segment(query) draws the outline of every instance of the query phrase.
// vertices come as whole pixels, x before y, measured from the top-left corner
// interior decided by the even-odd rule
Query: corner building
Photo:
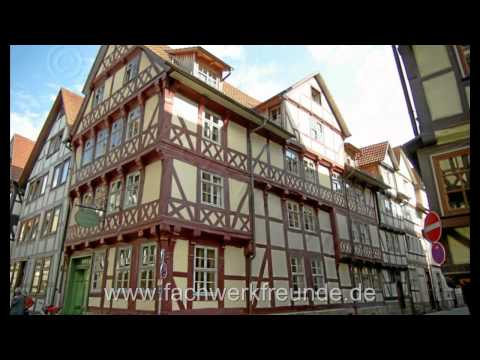
[[[72,207],[64,250],[69,263],[64,304],[67,313],[120,314],[172,314],[176,313],[241,314],[315,312],[322,313],[386,313],[384,289],[395,286],[393,280],[382,281],[383,254],[380,246],[375,194],[387,185],[353,166],[346,180],[345,139],[351,134],[320,74],[311,75],[263,103],[252,98],[224,80],[232,70],[230,66],[200,47],[172,49],[165,45],[104,45],[100,49],[84,88],[85,99],[73,128],[71,141],[75,157],[69,195]],[[266,284],[272,288],[339,287],[344,295],[340,302],[252,301],[213,300],[206,295],[195,301],[106,299],[104,289],[158,287],[161,249],[165,251],[166,277],[163,282],[179,288],[239,289]],[[376,302],[348,302],[347,292],[359,283],[376,288]],[[96,226],[82,227],[75,222],[78,205],[97,208],[101,221]]]

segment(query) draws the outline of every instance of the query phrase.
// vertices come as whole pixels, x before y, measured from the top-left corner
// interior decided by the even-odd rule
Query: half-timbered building
[[[84,88],[85,98],[71,133],[71,143],[75,158],[69,194],[72,207],[64,249],[67,259],[65,309],[67,313],[122,314],[163,314],[186,313],[244,314],[314,312],[325,313],[370,313],[401,312],[400,306],[385,307],[390,302],[398,302],[397,285],[407,287],[406,246],[384,246],[387,237],[393,242],[397,232],[378,228],[377,194],[388,192],[389,185],[360,168],[356,153],[362,151],[344,143],[350,132],[322,77],[318,74],[311,75],[264,102],[259,102],[224,80],[233,71],[230,66],[199,46],[173,50],[166,45],[103,45],[99,51]],[[309,298],[304,301],[269,299],[214,299],[200,289],[241,290],[251,285],[255,290],[262,287],[291,289],[300,294],[304,288],[339,288],[342,294],[338,302]],[[193,289],[197,297],[193,299],[116,299],[105,296],[113,289],[154,288],[162,283],[181,289]],[[359,284],[376,289],[375,302],[351,301],[347,293]],[[99,222],[88,227],[78,224],[75,217],[82,207],[93,207],[99,216]]]
[[[45,304],[58,304],[60,300],[60,288],[62,281],[60,268],[63,257],[63,243],[68,215],[68,184],[71,154],[70,150],[66,142],[69,136],[69,127],[73,124],[83,99],[82,97],[66,89],[61,88],[46,119],[18,182],[19,189],[25,189],[25,194],[22,199],[18,228],[11,252],[10,286],[12,294],[15,288],[20,288],[34,299],[36,304],[36,309]]]

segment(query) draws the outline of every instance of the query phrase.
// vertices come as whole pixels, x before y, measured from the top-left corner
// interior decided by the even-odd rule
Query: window
[[[287,148],[286,153],[287,171],[293,174],[298,175],[299,171],[298,166],[298,154],[295,152]]]
[[[137,56],[128,63],[126,67],[124,78],[124,84],[128,83],[129,81],[133,79],[138,75],[139,67],[139,62],[140,58],[141,57]]]
[[[312,87],[311,90],[312,100],[316,103],[320,105],[321,105],[321,95],[319,91]]]
[[[218,144],[221,144],[221,131],[223,124],[222,120],[219,116],[212,113],[207,110],[204,112],[203,127],[203,137],[209,140]]]
[[[364,288],[372,288],[373,286],[371,279],[370,272],[368,268],[366,267],[364,267],[362,272],[363,284]]]
[[[83,195],[83,196],[81,204],[84,206],[92,206],[93,202],[93,197],[91,192],[88,192]]]
[[[105,84],[103,84],[94,90],[92,107],[95,107],[102,102],[104,93],[104,90]]]
[[[205,67],[199,64],[198,67],[198,76],[200,79],[208,84],[213,87],[218,88],[218,78],[215,73],[211,71]]]
[[[316,292],[319,289],[324,287],[325,285],[322,266],[321,262],[319,258],[315,258],[311,260],[311,267],[313,284],[313,288]]]
[[[140,127],[141,108],[138,106],[132,110],[128,113],[127,122],[127,127],[126,140],[132,139],[134,137],[138,135]]]
[[[110,150],[112,150],[120,145],[122,141],[123,129],[123,119],[120,119],[115,121],[112,125],[111,135],[110,142]]]
[[[138,197],[140,177],[140,172],[136,172],[128,175],[126,179],[125,197],[124,202],[124,208],[128,208],[137,205],[138,201]]]
[[[85,147],[83,151],[82,162],[82,166],[83,166],[91,162],[93,158],[94,142],[94,138],[89,138],[85,143]]]
[[[287,210],[288,218],[289,228],[298,229],[300,229],[300,218],[299,205],[296,203],[289,201],[287,203]]]
[[[281,117],[280,106],[279,106],[269,110],[269,117],[270,121],[271,121],[278,124],[279,125],[281,125]]]
[[[304,227],[305,231],[314,232],[315,230],[314,213],[313,209],[308,207],[305,207],[303,208],[304,212]]]
[[[139,271],[139,280],[140,288],[145,289],[151,289],[155,287],[155,275],[156,253],[156,244],[149,244],[141,246],[141,259],[139,262],[140,266]]]
[[[55,121],[58,122],[60,121],[62,123],[64,122],[65,114],[63,111],[59,111],[59,114],[58,112],[57,117]]]
[[[314,183],[316,183],[316,169],[315,162],[312,160],[308,158],[304,158],[304,166],[305,180]]]
[[[470,76],[470,45],[456,45],[455,47],[461,72],[463,77],[465,78]]]
[[[48,178],[48,173],[46,174],[42,177],[41,186],[41,188],[40,195],[44,195],[45,194]]]
[[[324,131],[323,126],[320,122],[313,118],[311,118],[310,121],[310,135],[314,140],[319,142],[324,143]]]
[[[442,204],[445,212],[464,212],[470,208],[470,158],[469,149],[464,149],[450,154],[445,154],[433,157],[437,180],[438,180]]]
[[[371,243],[370,242],[369,231],[366,224],[359,224],[360,235],[360,239],[362,243],[367,244]]]
[[[52,181],[52,188],[55,188],[61,185],[65,184],[66,180],[67,181],[70,162],[70,158],[55,167],[54,170]]]
[[[60,213],[61,207],[57,207],[46,212],[43,224],[41,235],[42,237],[50,235],[56,233],[58,226],[60,217]]]
[[[223,207],[223,179],[219,176],[203,171],[201,172],[202,198],[202,203],[218,207]]]
[[[358,228],[359,224],[355,222],[352,222],[352,233],[353,241],[358,242],[360,241],[360,237],[359,230]]]
[[[340,174],[335,172],[332,172],[332,187],[333,191],[339,192],[343,192],[343,180]]]
[[[106,186],[101,185],[97,187],[95,191],[94,204],[97,210],[97,214],[100,216],[103,216],[104,208],[105,210],[106,190]]]
[[[20,234],[19,237],[19,242],[27,241],[29,239],[31,231],[31,224],[32,226],[31,220],[27,220],[22,223]]]
[[[292,286],[294,294],[296,294],[302,291],[305,287],[305,276],[304,271],[303,260],[301,257],[293,256],[290,260],[291,267],[292,281]]]
[[[37,199],[45,193],[48,177],[48,173],[30,182],[28,191],[27,202],[29,202]]]
[[[194,270],[194,290],[197,294],[201,294],[206,292],[215,291],[216,287],[216,276],[217,272],[216,263],[216,248],[200,247],[195,247]]]
[[[117,259],[117,263],[116,280],[115,282],[117,290],[122,288],[126,290],[129,286],[130,274],[131,252],[131,247],[123,247],[118,250],[119,251]]]
[[[103,129],[98,132],[97,137],[95,153],[95,157],[96,159],[102,156],[106,153],[108,140],[108,129]]]
[[[121,194],[121,180],[117,180],[111,183],[109,195],[108,200],[108,206],[107,213],[112,213],[116,212],[120,210]]]
[[[35,260],[34,271],[30,291],[31,296],[41,296],[45,294],[48,286],[48,281],[50,268],[51,258],[44,258]]]
[[[63,134],[63,130],[62,132],[58,134],[51,138],[48,149],[47,156],[48,157],[52,155],[57,152],[60,148],[62,138]]]
[[[36,216],[32,221],[31,231],[31,235],[29,240],[34,241],[36,240],[39,232],[39,228],[40,216]]]
[[[94,292],[99,292],[101,289],[103,282],[103,277],[105,265],[105,252],[96,252],[94,255],[91,282],[91,291]]]
[[[11,270],[10,279],[11,289],[13,290],[22,285],[24,278],[24,273],[26,261],[19,261],[11,265]]]

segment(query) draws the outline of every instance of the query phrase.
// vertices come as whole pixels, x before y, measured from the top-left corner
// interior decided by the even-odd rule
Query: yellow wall
[[[229,185],[230,207],[231,211],[237,211],[239,205],[242,198],[248,191],[248,183],[240,181],[231,178],[228,179]],[[249,215],[248,194],[240,211],[243,214]]]
[[[251,136],[252,156],[254,158],[258,157],[258,156],[262,150],[263,147],[266,143],[266,138],[257,134],[253,133]],[[268,152],[264,151],[260,159],[262,161],[266,163],[267,161],[267,153]]]
[[[226,246],[224,254],[224,274],[227,275],[245,276],[245,266],[246,268],[245,257],[243,252],[243,248],[236,247],[230,246]]]
[[[283,219],[281,201],[279,196],[269,193],[268,196],[268,207],[269,215],[270,217],[282,220]]]
[[[183,190],[188,201],[196,202],[196,198],[197,168],[180,160],[174,159],[173,161],[173,165],[176,171]],[[174,179],[172,179],[171,197],[180,199],[182,198],[179,190]]]
[[[329,169],[321,165],[319,165],[318,168],[319,183],[323,186],[331,189],[331,185]]]
[[[242,288],[246,288],[246,282],[243,280],[225,280],[224,283],[225,292],[224,303],[224,308],[237,308],[246,306],[246,302],[247,296],[245,295],[242,302]],[[234,296],[239,300],[235,301],[228,296],[228,291],[233,288],[238,289],[238,291],[229,293]]]
[[[276,143],[272,142],[270,142],[269,146],[270,150],[270,154],[271,164],[272,165],[281,169],[285,168],[284,167],[284,159],[283,150],[282,146]]]
[[[158,112],[157,108],[159,101],[159,95],[155,95],[151,97],[145,102],[144,114],[143,129],[144,132],[150,125],[150,124],[154,125],[159,122],[158,121]],[[155,118],[152,119],[152,118],[155,114]]]
[[[186,240],[182,240],[178,239],[175,243],[173,258],[173,270],[176,272],[187,272],[188,270],[188,241]]]
[[[123,86],[123,82],[125,70],[126,66],[124,65],[115,73],[113,83],[112,94],[116,92],[118,90]]]
[[[228,147],[244,154],[247,154],[247,133],[246,128],[234,122],[230,121],[227,128],[227,139]]]
[[[144,204],[159,199],[160,195],[160,188],[162,169],[162,162],[163,161],[159,160],[149,164],[145,168],[145,178],[143,190],[142,200],[142,204]]]
[[[451,253],[452,258],[451,260],[453,264],[463,264],[470,263],[470,252],[469,248],[465,246],[461,243],[451,236],[447,236],[449,249]],[[464,228],[457,228],[456,230],[460,232],[464,237],[470,238],[470,227]]]
[[[142,52],[139,65],[139,72],[141,72],[147,68],[151,64],[145,52],[142,51]]]
[[[286,277],[288,276],[286,255],[285,251],[277,250],[271,250],[272,261],[273,265],[273,276],[278,277]]]
[[[104,91],[103,100],[107,99],[111,94],[111,87],[113,79],[112,75],[105,80]]]

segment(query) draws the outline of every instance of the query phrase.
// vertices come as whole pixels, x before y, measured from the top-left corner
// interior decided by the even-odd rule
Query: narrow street
[[[442,311],[430,313],[425,315],[470,315],[468,308],[465,305],[464,307],[456,308],[449,310]]]

